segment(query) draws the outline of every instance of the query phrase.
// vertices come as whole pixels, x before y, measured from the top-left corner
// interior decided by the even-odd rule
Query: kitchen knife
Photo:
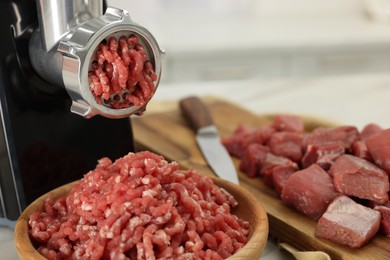
[[[191,96],[180,101],[180,108],[183,114],[196,132],[196,140],[206,160],[216,175],[222,178],[237,184],[239,183],[237,172],[230,156],[221,142],[217,129],[214,124],[212,117],[206,105],[202,100],[197,97]]]

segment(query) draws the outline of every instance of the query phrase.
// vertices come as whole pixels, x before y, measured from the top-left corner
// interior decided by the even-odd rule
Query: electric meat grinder
[[[98,159],[106,156],[114,160],[134,150],[131,126],[129,116],[133,114],[142,114],[146,105],[115,109],[98,102],[91,93],[88,78],[88,73],[98,45],[109,38],[136,35],[143,46],[157,76],[154,83],[157,88],[161,73],[161,51],[154,37],[144,28],[132,21],[127,11],[109,7],[101,0],[2,0],[0,4],[0,30],[2,34],[0,46],[0,109],[1,114],[0,143],[0,225],[12,226],[25,206],[41,195],[56,187],[80,178],[87,172],[95,167]]]

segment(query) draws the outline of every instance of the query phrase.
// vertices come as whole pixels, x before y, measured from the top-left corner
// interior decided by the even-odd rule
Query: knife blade
[[[215,174],[222,178],[237,184],[239,184],[239,181],[235,167],[230,156],[222,143],[217,129],[214,123],[210,112],[207,106],[200,98],[193,96],[182,99],[179,103],[182,113],[196,133],[196,141],[204,157]]]

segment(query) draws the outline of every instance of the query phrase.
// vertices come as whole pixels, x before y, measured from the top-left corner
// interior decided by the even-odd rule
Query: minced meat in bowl
[[[254,260],[260,256],[268,235],[268,226],[266,213],[250,193],[236,185],[198,173],[193,170],[182,171],[176,162],[168,162],[161,156],[148,152],[130,153],[114,162],[107,158],[100,159],[96,168],[85,175],[80,181],[65,186],[45,195],[32,204],[23,212],[15,228],[15,238],[19,255],[23,258],[25,254],[44,256],[49,259],[224,259],[244,253],[247,260],[252,254]],[[249,244],[256,243],[253,248]]]

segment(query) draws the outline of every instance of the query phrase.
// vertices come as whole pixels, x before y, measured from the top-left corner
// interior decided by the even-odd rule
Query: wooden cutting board
[[[330,255],[332,259],[390,259],[390,238],[378,235],[367,245],[359,249],[353,249],[315,238],[314,234],[316,222],[302,215],[293,209],[284,205],[274,191],[263,184],[261,177],[249,178],[244,173],[239,172],[240,185],[253,193],[268,213],[270,233],[281,242],[286,242],[300,250],[316,250],[323,251]],[[162,155],[168,160],[177,161],[183,168],[194,168],[205,174],[213,175],[195,142],[194,133],[182,116],[178,104],[170,104],[169,109],[159,113],[147,113],[143,116],[132,119],[135,142],[139,150],[148,150]],[[273,115],[256,115],[234,104],[218,99],[209,98],[205,100],[210,110],[221,137],[226,137],[231,135],[240,122],[255,127],[262,126],[271,123]],[[318,126],[331,126],[332,122],[319,119],[304,117],[305,126],[308,131]],[[234,164],[238,167],[239,161],[234,158]]]

